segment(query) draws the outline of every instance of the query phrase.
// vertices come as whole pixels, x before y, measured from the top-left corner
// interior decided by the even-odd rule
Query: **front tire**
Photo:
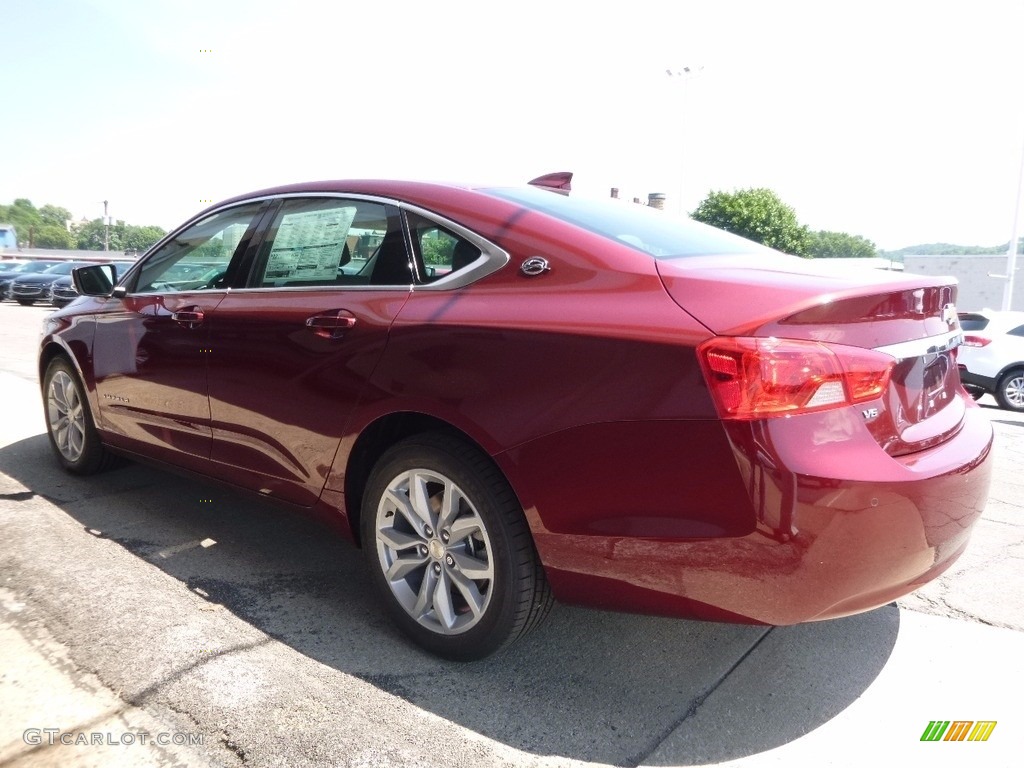
[[[482,658],[513,642],[541,622],[551,607],[551,595],[521,508],[505,478],[487,457],[468,444],[442,434],[425,434],[406,439],[385,452],[372,470],[363,499],[361,518],[362,544],[372,578],[394,621],[415,643],[439,656],[462,661]]]
[[[23,306],[31,306],[35,303],[34,300],[21,299],[17,299],[17,303],[18,303]]]
[[[69,472],[81,475],[93,474],[113,466],[117,458],[108,453],[100,441],[83,388],[75,370],[65,358],[57,357],[49,365],[44,376],[43,393],[49,442],[61,465]]]
[[[1024,413],[1024,369],[1015,369],[1004,375],[998,385],[995,394],[1000,406],[1005,409]]]

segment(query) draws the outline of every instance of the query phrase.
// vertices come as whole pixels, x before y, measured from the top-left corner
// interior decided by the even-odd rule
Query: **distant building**
[[[0,250],[18,250],[17,234],[14,225],[8,224],[0,224]]]
[[[958,309],[970,311],[986,308],[1001,310],[1006,279],[993,275],[1005,275],[1007,266],[1007,255],[910,255],[903,256],[905,273],[935,276],[953,275],[959,280],[957,304]],[[1019,270],[1016,276],[1011,308],[1015,310],[1024,310],[1024,275]]]

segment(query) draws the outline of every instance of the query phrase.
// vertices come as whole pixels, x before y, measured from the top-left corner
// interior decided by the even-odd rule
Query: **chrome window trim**
[[[171,292],[154,291],[150,292],[126,291],[127,278],[142,267],[151,256],[180,233],[191,227],[198,222],[223,211],[261,201],[276,199],[279,195],[264,195],[223,204],[199,213],[187,220],[180,226],[170,231],[162,238],[137,257],[129,268],[122,275],[118,275],[113,288],[125,287],[125,293],[115,298],[121,299],[129,297],[143,296],[167,295]],[[228,291],[232,289],[228,287],[223,289],[210,289],[220,291]],[[260,211],[256,211],[255,220],[260,216]],[[177,291],[173,293],[185,293],[195,291]],[[115,297],[113,291],[106,298]]]
[[[330,284],[307,286],[266,286],[235,288],[228,289],[231,294],[258,292],[303,292],[374,291],[400,291],[411,292],[414,286],[409,284],[375,285],[360,285]]]
[[[283,287],[240,287],[230,289],[232,293],[256,291],[350,291],[415,290],[442,291],[460,288],[470,284],[499,270],[511,261],[511,256],[503,249],[463,226],[434,212],[416,205],[384,196],[330,191],[308,191],[261,195],[235,200],[201,212],[170,232],[138,258],[131,271],[135,269],[174,236],[204,219],[229,209],[253,203],[277,200],[320,198],[347,199],[393,206],[401,211],[415,213],[449,230],[472,243],[481,250],[481,256],[470,267],[431,283],[416,283],[384,285],[336,285]],[[403,224],[407,243],[410,232],[407,224]],[[132,293],[128,295],[153,295]]]
[[[890,355],[898,360],[902,360],[947,352],[960,345],[963,341],[963,332],[959,329],[947,333],[921,339],[907,341],[873,348],[875,351]]]
[[[219,205],[215,208],[205,210],[191,217],[178,227],[170,231],[162,238],[151,246],[143,253],[138,256],[130,269],[126,271],[126,275],[132,271],[149,258],[150,254],[157,250],[179,233],[189,228],[199,221],[226,210],[236,207],[262,201],[276,199],[285,196],[281,195],[267,195],[237,200],[231,203]]]
[[[468,267],[456,273],[445,276],[431,283],[419,283],[414,286],[415,291],[444,291],[464,287],[497,271],[509,263],[512,257],[503,249],[463,226],[434,212],[409,203],[397,203],[402,210],[416,214],[450,231],[473,244],[481,250],[481,255]]]

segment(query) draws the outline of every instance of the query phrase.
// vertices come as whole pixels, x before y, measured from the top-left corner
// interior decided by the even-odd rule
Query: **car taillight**
[[[887,387],[895,362],[893,357],[873,350],[808,341],[750,337],[719,337],[703,342],[697,351],[711,393],[722,418],[746,420],[797,414],[839,407],[878,398]]]
[[[991,339],[985,337],[974,335],[965,335],[962,344],[963,346],[974,347],[983,347],[991,343]]]

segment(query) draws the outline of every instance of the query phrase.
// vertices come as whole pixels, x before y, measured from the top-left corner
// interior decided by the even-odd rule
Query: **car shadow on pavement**
[[[213,606],[220,606],[261,632],[326,667],[359,678],[434,715],[525,753],[623,765],[664,761],[657,748],[668,739],[678,746],[670,763],[695,764],[738,758],[780,746],[826,723],[857,699],[888,662],[899,630],[899,611],[894,605],[847,619],[782,628],[728,625],[609,613],[558,605],[542,628],[500,655],[468,665],[436,660],[409,644],[391,625],[372,593],[360,551],[303,516],[207,483],[136,465],[83,480],[57,471],[44,436],[36,436],[0,449],[0,468],[28,489],[8,496],[12,505],[21,498],[44,497],[77,523],[89,538],[111,541],[180,583]],[[111,624],[120,632],[142,631],[145,623],[176,620],[142,610]],[[79,586],[58,567],[48,572],[73,599]],[[173,697],[181,684],[180,674],[162,696]],[[151,665],[165,671],[181,658]],[[344,716],[345,701],[338,701],[339,716]],[[92,668],[103,668],[93,652]],[[151,653],[164,652],[157,642]]]

